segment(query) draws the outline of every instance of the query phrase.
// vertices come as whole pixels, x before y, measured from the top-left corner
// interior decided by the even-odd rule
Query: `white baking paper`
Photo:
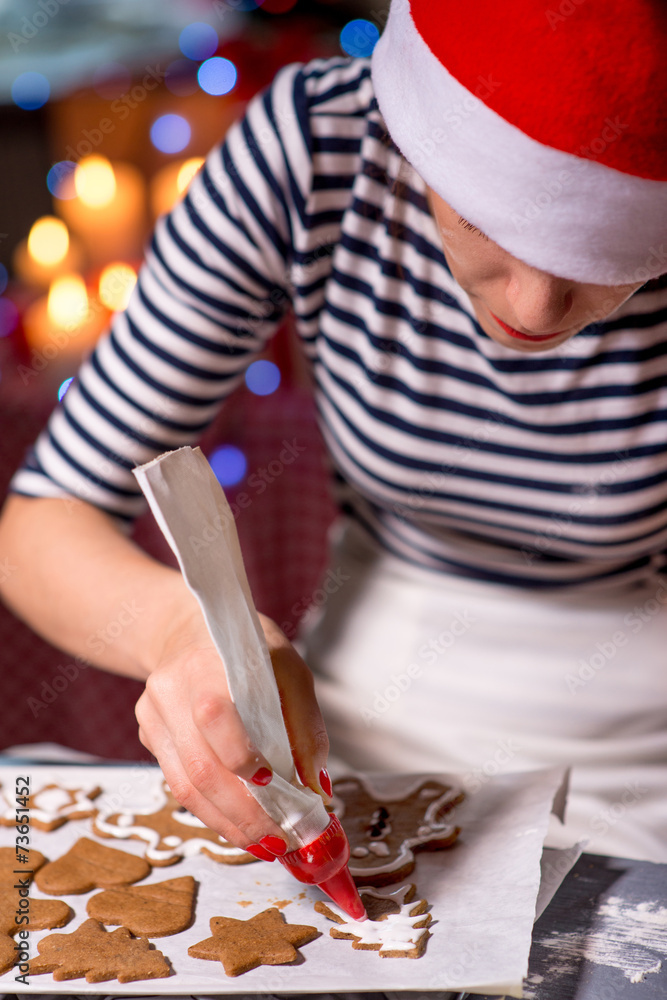
[[[427,899],[433,921],[425,955],[421,959],[380,958],[377,953],[353,950],[350,942],[329,937],[330,922],[314,910],[314,902],[327,899],[318,889],[297,883],[279,863],[258,862],[241,866],[225,866],[202,856],[153,870],[145,882],[158,882],[191,873],[199,882],[195,925],[182,933],[153,941],[170,960],[175,974],[169,978],[126,984],[87,984],[83,978],[57,984],[50,974],[33,977],[29,989],[15,981],[16,970],[0,976],[0,994],[22,992],[127,995],[175,995],[395,991],[439,992],[447,989],[520,996],[522,979],[526,973],[540,879],[540,864],[550,808],[565,778],[559,769],[493,777],[456,808],[455,817],[463,832],[453,849],[419,853],[413,875],[418,897]],[[187,947],[210,936],[209,919],[221,915],[245,919],[271,906],[278,906],[289,922],[316,925],[322,936],[301,948],[301,960],[293,966],[260,967],[237,978],[228,978],[219,963],[189,958]],[[32,791],[56,781],[68,787],[101,785],[100,808],[148,810],[158,802],[162,776],[152,765],[114,766],[0,765],[0,788],[14,789],[17,776],[29,777]],[[63,854],[82,834],[133,854],[142,854],[141,842],[102,840],[91,833],[91,820],[72,821],[52,833],[31,830],[31,846],[53,859]],[[437,774],[425,776],[366,776],[366,781],[379,795],[405,794],[425,777],[433,777],[447,784],[458,784],[457,775]],[[88,894],[64,897],[76,914],[70,925],[54,933],[68,933],[85,920]],[[0,846],[14,846],[17,830],[0,826]],[[567,864],[549,864],[552,886],[566,875]],[[51,931],[39,931],[30,935],[31,954],[35,954],[37,942]],[[34,887],[33,896],[47,898]]]

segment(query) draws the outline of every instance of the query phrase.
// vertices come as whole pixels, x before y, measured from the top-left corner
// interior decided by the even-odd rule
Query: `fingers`
[[[331,781],[325,767],[330,747],[323,718],[315,697],[313,679],[309,669],[292,645],[285,637],[285,642],[271,649],[271,657],[281,698],[284,718],[297,770],[302,781],[328,801],[331,796]]]
[[[182,669],[171,670],[167,684],[163,675],[158,683],[148,684],[136,707],[142,741],[158,759],[168,784],[177,800],[206,824],[239,848],[258,843],[268,836],[284,841],[281,829],[270,819],[235,773],[226,766],[206,738],[206,730],[211,731],[210,721],[204,732],[199,730],[193,718],[192,704],[197,704],[198,670],[186,677]],[[243,730],[240,750],[228,749],[228,757],[233,760],[245,759],[248,738]],[[207,690],[211,690],[220,669],[218,659],[215,670],[211,672],[210,663],[206,662]],[[233,737],[238,739],[239,734],[232,721]],[[180,685],[174,681],[174,676],[180,679]]]

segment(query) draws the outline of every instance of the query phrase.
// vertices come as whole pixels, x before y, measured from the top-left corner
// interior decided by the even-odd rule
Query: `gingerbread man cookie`
[[[102,837],[125,839],[138,839],[146,842],[144,857],[153,867],[173,864],[184,858],[202,853],[216,861],[228,864],[245,864],[256,860],[252,855],[228,842],[207,827],[191,813],[178,803],[164,782],[161,792],[161,798],[155,810],[147,813],[142,813],[126,810],[115,813],[100,811],[94,821],[92,830]]]
[[[377,951],[381,957],[419,958],[424,952],[429,935],[428,927],[431,921],[425,900],[412,902],[415,892],[415,884],[404,884],[390,891],[382,892],[371,887],[360,887],[359,892],[366,907],[369,919],[362,922],[354,921],[334,904],[318,901],[314,908],[338,925],[330,929],[330,935],[335,938],[351,940],[353,949]]]
[[[366,780],[356,777],[344,777],[333,783],[334,808],[341,821],[350,843],[351,853],[349,868],[355,881],[375,886],[387,885],[405,879],[415,868],[415,850],[435,850],[452,846],[460,833],[460,828],[448,821],[448,814],[464,797],[460,791],[433,779],[420,780],[407,788],[405,794],[384,796],[371,789]]]

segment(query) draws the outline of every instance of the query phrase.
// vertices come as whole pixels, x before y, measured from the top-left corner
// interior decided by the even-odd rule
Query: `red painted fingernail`
[[[287,851],[287,844],[280,838],[276,836],[268,835],[260,839],[260,844],[274,855],[277,856],[283,856]]]
[[[320,785],[324,792],[330,797],[332,796],[332,784],[331,779],[326,769],[323,768],[319,774],[319,779]]]
[[[251,778],[252,783],[261,786],[265,786],[269,784],[273,777],[273,773],[268,767],[260,767]]]
[[[276,861],[276,857],[259,844],[252,844],[247,846],[243,849],[258,859],[272,862]]]

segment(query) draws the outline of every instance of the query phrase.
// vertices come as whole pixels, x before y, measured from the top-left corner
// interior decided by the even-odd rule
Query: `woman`
[[[87,641],[128,600],[141,598],[142,618],[94,659],[99,666],[147,680],[136,709],[142,742],[155,753],[177,798],[213,828],[262,857],[283,852],[285,842],[237,777],[265,784],[271,767],[248,745],[198,609],[176,573],[152,561],[126,539],[122,525],[143,508],[130,468],[196,438],[291,306],[311,371],[344,521],[332,557],[341,585],[303,640],[336,749],[358,768],[462,770],[470,793],[499,769],[573,763],[573,831],[592,837],[592,849],[665,860],[659,820],[667,773],[667,682],[663,663],[664,467],[665,290],[645,284],[666,271],[667,173],[664,120],[666,15],[646,0],[576,7],[571,15],[527,8],[524,2],[431,5],[425,0],[396,0],[372,62],[339,59],[286,68],[212,153],[184,202],[159,224],[131,304],[87,363],[17,478],[3,517],[0,550],[24,571],[5,582],[4,598],[44,635],[71,652],[90,657]],[[327,737],[308,669],[274,622],[263,620],[303,781],[328,796]]]

